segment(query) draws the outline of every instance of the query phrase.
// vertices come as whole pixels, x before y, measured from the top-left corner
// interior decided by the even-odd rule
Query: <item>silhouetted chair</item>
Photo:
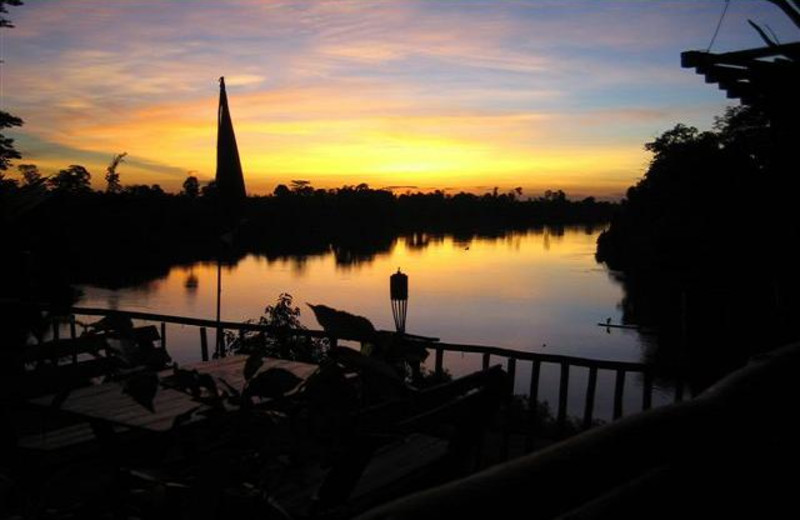
[[[385,504],[359,517],[363,520],[403,519],[482,518],[513,511],[526,511],[537,518],[576,518],[585,519],[614,518],[775,518],[797,508],[795,480],[790,477],[800,464],[800,449],[797,444],[798,374],[800,367],[800,344],[794,344],[752,361],[750,365],[731,374],[695,399],[633,415],[584,433],[533,454],[488,469],[465,478]]]
[[[18,350],[14,362],[19,367],[17,380],[15,384],[20,395],[26,398],[83,386],[90,384],[94,378],[111,375],[116,372],[142,368],[161,369],[170,361],[166,349],[155,346],[161,338],[155,326],[132,328],[124,337],[115,332],[104,332],[96,334],[89,334],[69,339],[61,339],[24,347]]]
[[[99,433],[92,425],[61,413],[55,403],[73,389],[90,385],[97,379],[118,378],[143,369],[160,369],[169,357],[164,349],[156,346],[160,336],[155,326],[131,328],[125,336],[130,340],[123,343],[115,333],[104,332],[28,346],[18,351],[15,362],[20,367],[10,387],[14,389],[17,404],[11,409],[14,442],[18,448],[41,459],[48,458],[52,461],[72,457],[82,452],[91,451]],[[53,394],[54,406],[46,408],[25,402],[26,399]],[[113,427],[114,432],[125,431],[120,427]]]
[[[353,429],[321,481],[298,493],[276,497],[293,515],[319,517],[346,517],[398,496],[443,482],[474,470],[483,437],[483,431],[509,390],[505,372],[497,366],[421,391],[411,391],[408,400],[392,401],[357,411],[352,418]]]

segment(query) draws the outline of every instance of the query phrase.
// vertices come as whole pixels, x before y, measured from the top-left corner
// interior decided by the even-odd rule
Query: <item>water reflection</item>
[[[357,269],[366,264],[371,264],[378,256],[385,256],[391,253],[396,243],[397,238],[380,235],[367,235],[358,238],[350,237],[333,244],[331,248],[338,268],[346,270],[351,269]]]
[[[595,324],[609,317],[615,322],[622,321],[621,309],[622,289],[594,261],[595,240],[599,230],[555,227],[516,232],[465,233],[458,235],[415,233],[387,239],[365,237],[364,243],[342,242],[311,253],[290,252],[249,254],[224,266],[222,319],[245,320],[260,316],[264,307],[283,291],[292,294],[300,306],[305,302],[320,303],[368,317],[378,328],[393,329],[388,279],[399,267],[410,276],[411,292],[408,305],[408,332],[438,337],[450,342],[487,344],[526,350],[541,350],[546,343],[546,353],[635,361],[641,360],[640,340],[634,331],[613,331],[610,335]],[[215,315],[216,263],[202,262],[170,269],[157,283],[113,291],[121,308],[209,318]],[[84,303],[103,306],[110,291],[86,285]],[[312,316],[304,314],[301,318],[306,326],[318,328]],[[195,280],[193,289],[186,286],[191,276]],[[196,345],[187,345],[187,352],[196,350]]]
[[[196,293],[199,281],[199,280],[193,269],[191,269],[186,278],[184,285],[188,293]]]

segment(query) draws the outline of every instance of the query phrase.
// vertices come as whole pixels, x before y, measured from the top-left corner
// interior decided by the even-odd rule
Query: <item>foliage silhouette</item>
[[[191,175],[187,177],[182,186],[182,195],[192,198],[197,198],[200,194],[200,187],[199,182],[196,176]]]
[[[105,179],[107,183],[106,192],[109,193],[118,193],[123,189],[120,180],[120,175],[117,170],[121,162],[123,162],[127,152],[123,152],[123,153],[115,155],[106,170]]]
[[[29,186],[38,184],[41,180],[42,176],[37,166],[33,164],[19,164],[17,168],[22,178],[24,186]]]
[[[654,155],[645,176],[630,189],[611,225],[598,239],[597,259],[622,274],[611,274],[623,283],[626,295],[621,304],[625,321],[660,330],[659,347],[648,351],[651,360],[667,372],[680,371],[703,386],[741,364],[754,353],[798,338],[792,324],[800,309],[800,283],[795,266],[800,257],[787,245],[800,237],[797,220],[792,215],[791,185],[796,181],[790,167],[779,160],[772,127],[767,117],[752,107],[729,108],[709,132],[679,124],[644,146]],[[754,187],[769,187],[775,189],[759,190],[754,197]]]
[[[20,118],[1,110],[0,111],[0,179],[2,179],[2,173],[9,168],[11,161],[21,158],[20,154],[14,147],[14,140],[5,136],[2,132],[5,129],[15,127],[22,126],[23,122]],[[15,27],[4,15],[7,14],[9,6],[19,6],[24,4],[21,0],[0,0],[0,30]]]
[[[0,172],[7,170],[13,160],[21,158],[20,153],[14,147],[14,139],[7,137],[2,133],[0,133]],[[23,120],[4,111],[0,111],[0,132],[4,129],[22,126]]]
[[[20,6],[24,3],[20,0],[0,0],[0,28],[10,28],[14,27],[10,20],[4,16],[8,11],[6,6]]]
[[[249,380],[261,366],[263,358],[270,357],[314,363],[319,363],[325,358],[329,345],[327,340],[295,335],[292,330],[304,330],[305,326],[300,321],[301,312],[299,307],[293,305],[293,297],[287,293],[281,293],[274,305],[267,305],[262,316],[258,319],[258,324],[270,328],[270,332],[262,331],[249,331],[237,336],[229,333],[226,337],[226,343],[232,352],[249,356],[245,369],[245,377]]]
[[[67,168],[61,170],[47,181],[54,191],[63,193],[76,194],[86,194],[91,192],[91,175],[87,169],[80,165],[72,165]]]

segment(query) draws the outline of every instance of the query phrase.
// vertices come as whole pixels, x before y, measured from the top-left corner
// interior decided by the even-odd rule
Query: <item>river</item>
[[[279,293],[290,293],[302,310],[301,321],[310,328],[319,328],[307,303],[322,304],[367,317],[379,329],[394,329],[389,296],[389,276],[399,268],[409,276],[407,332],[437,337],[449,343],[485,344],[514,349],[619,361],[642,361],[643,339],[636,331],[600,328],[598,322],[620,323],[622,288],[602,265],[593,259],[599,229],[577,227],[552,229],[548,227],[494,237],[455,238],[451,236],[420,234],[395,238],[388,250],[345,261],[333,251],[323,254],[269,259],[249,254],[235,265],[223,267],[222,319],[232,321],[257,320],[267,304],[274,303]],[[216,302],[216,263],[198,263],[170,268],[167,276],[136,287],[113,290],[84,285],[81,305],[214,319]],[[177,362],[198,361],[200,354],[197,328],[174,326],[168,328],[168,351]],[[456,375],[479,367],[479,359],[469,355],[447,354],[444,365]],[[526,383],[525,367],[521,367],[516,389],[522,394]]]

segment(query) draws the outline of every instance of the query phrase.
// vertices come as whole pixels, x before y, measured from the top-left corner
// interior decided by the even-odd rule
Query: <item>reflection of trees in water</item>
[[[110,309],[115,310],[119,309],[119,303],[120,299],[117,291],[110,291],[106,300],[106,308]]]
[[[338,241],[331,246],[337,268],[351,268],[358,267],[364,264],[369,264],[373,262],[377,256],[389,254],[395,245],[397,238],[394,236],[373,234],[375,235],[367,235],[359,238],[351,237]]]
[[[188,293],[196,293],[199,285],[199,280],[197,276],[191,268],[184,282],[184,287]]]
[[[247,198],[244,221],[236,228],[234,248],[223,251],[223,262],[233,265],[249,253],[270,258],[293,258],[301,272],[305,256],[323,255],[333,251],[337,266],[346,268],[372,262],[375,256],[390,251],[397,236],[408,236],[409,250],[420,251],[454,233],[468,243],[473,237],[490,238],[527,230],[533,223],[606,221],[613,210],[612,205],[588,200],[574,202],[558,199],[540,199],[522,200],[509,194],[491,194],[481,197],[464,194],[451,197],[442,193],[395,196],[385,190],[373,190],[364,185],[336,190],[311,190],[304,186],[283,190],[270,197]],[[84,190],[54,190],[16,226],[18,235],[25,238],[25,250],[50,263],[49,269],[73,283],[88,283],[109,288],[140,285],[166,276],[171,266],[216,260],[221,248],[220,236],[229,229],[212,196],[173,196],[160,191],[124,190],[120,193],[101,193]],[[22,193],[22,188],[14,188],[11,198]]]
[[[333,254],[337,270],[343,270],[357,268],[374,262],[376,258],[391,254],[399,239],[404,240],[406,248],[411,251],[421,252],[432,246],[440,245],[450,238],[457,247],[467,248],[476,241],[507,244],[514,249],[519,249],[523,238],[532,235],[555,237],[559,240],[563,239],[567,230],[584,229],[567,226],[541,226],[522,230],[487,228],[478,230],[449,233],[434,231],[420,231],[398,234],[388,231],[357,234],[340,234],[333,238],[318,235],[300,236],[283,236],[273,239],[261,239],[254,242],[241,240],[235,250],[225,252],[222,258],[224,269],[231,272],[246,255],[253,254],[262,259],[269,265],[276,263],[287,263],[295,276],[305,276],[311,258]],[[149,258],[143,262],[134,257],[123,258],[118,261],[104,263],[106,268],[94,269],[87,263],[72,271],[73,279],[80,282],[108,288],[139,287],[146,291],[148,283],[166,278],[173,266],[182,265],[189,269],[196,264],[215,266],[217,262],[212,252],[206,251],[198,254],[195,261],[184,259],[175,262],[166,254]],[[187,292],[194,292],[200,282],[190,269],[183,282]]]
[[[422,251],[431,245],[435,245],[443,243],[445,237],[441,234],[430,233],[426,232],[413,232],[405,235],[405,243],[407,248],[412,251]]]
[[[290,263],[291,267],[291,271],[293,275],[299,277],[303,277],[307,273],[308,267],[308,256],[304,255],[298,255],[292,257]]]
[[[592,235],[594,234],[598,231],[605,228],[607,226],[603,225],[591,224],[586,224],[582,226],[582,227],[584,234],[588,235]]]
[[[624,323],[634,324],[657,331],[657,335],[644,342],[643,358],[663,376],[685,378],[702,387],[743,364],[750,356],[797,339],[796,316],[800,315],[800,277],[797,272],[775,269],[770,272],[757,269],[743,275],[740,270],[720,268],[713,273],[687,278],[660,271],[637,271],[624,274],[612,273],[611,277],[622,284],[624,296],[620,304]]]

